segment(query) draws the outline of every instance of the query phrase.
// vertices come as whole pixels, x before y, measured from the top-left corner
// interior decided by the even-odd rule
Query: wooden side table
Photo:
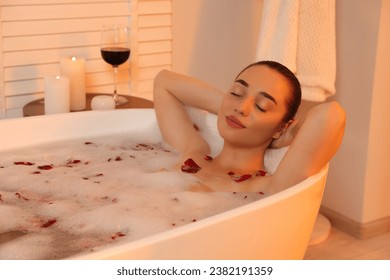
[[[140,108],[153,108],[154,106],[152,101],[143,98],[132,96],[120,95],[124,97],[129,101],[125,104],[116,106],[116,109]],[[27,103],[23,108],[23,116],[26,117],[33,116],[44,115],[44,99],[43,98]],[[91,110],[91,101],[93,97],[102,94],[86,93],[86,107],[85,111]]]

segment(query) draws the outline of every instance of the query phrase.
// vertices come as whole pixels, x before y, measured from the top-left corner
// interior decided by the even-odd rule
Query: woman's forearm
[[[156,95],[171,95],[182,104],[185,105],[203,109],[216,114],[218,111],[224,95],[222,91],[206,83],[191,77],[186,76],[166,70],[163,70],[156,76],[154,84],[155,89],[154,94],[154,99],[161,99],[165,97]],[[165,98],[169,100],[169,96]]]
[[[208,144],[198,132],[195,128],[191,120],[185,107],[190,106],[200,108],[216,114],[219,109],[223,94],[218,90],[207,84],[192,78],[165,70],[157,75],[154,82],[154,107],[161,132],[165,141],[180,152],[185,156],[198,153],[203,154],[208,154],[210,150]]]

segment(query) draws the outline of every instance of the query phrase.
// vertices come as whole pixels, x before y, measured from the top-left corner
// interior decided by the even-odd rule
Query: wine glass
[[[104,25],[101,34],[101,55],[105,62],[109,63],[113,66],[114,74],[114,90],[113,97],[116,105],[119,105],[127,103],[127,99],[123,97],[118,95],[117,90],[117,80],[118,66],[126,62],[129,58],[130,54],[129,29],[127,26],[115,25]]]

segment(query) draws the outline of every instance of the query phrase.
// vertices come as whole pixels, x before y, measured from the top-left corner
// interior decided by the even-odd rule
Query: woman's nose
[[[246,97],[248,98],[243,99],[241,103],[239,105],[237,109],[237,111],[240,115],[244,116],[248,116],[248,115],[253,107],[253,101],[251,97]]]

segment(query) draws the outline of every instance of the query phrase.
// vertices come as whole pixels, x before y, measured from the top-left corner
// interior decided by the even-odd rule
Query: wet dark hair
[[[282,75],[287,79],[290,84],[291,88],[291,97],[287,99],[286,106],[287,104],[287,112],[283,119],[283,122],[287,122],[293,119],[297,112],[301,102],[301,86],[299,81],[292,71],[282,64],[274,61],[269,61],[259,61],[251,64],[246,67],[237,75],[236,79],[242,73],[249,68],[255,66],[264,65],[276,71]]]

